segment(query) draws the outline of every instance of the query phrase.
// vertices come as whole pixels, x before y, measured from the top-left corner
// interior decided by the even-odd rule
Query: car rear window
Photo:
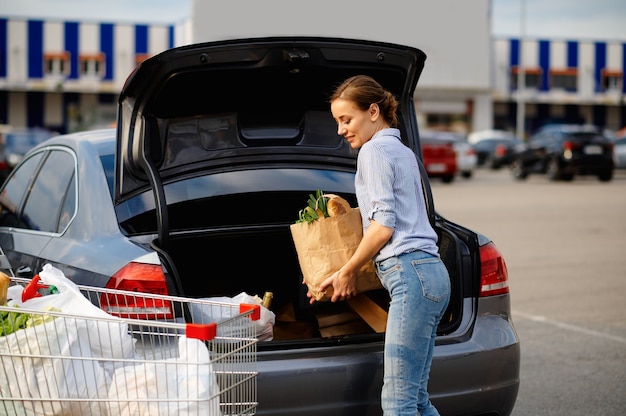
[[[571,133],[564,133],[564,137],[569,140],[582,141],[590,141],[594,140],[603,141],[608,140],[603,136],[597,133],[581,132],[575,132]]]

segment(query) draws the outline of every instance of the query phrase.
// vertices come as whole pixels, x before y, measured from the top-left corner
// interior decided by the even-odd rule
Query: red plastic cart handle
[[[241,313],[248,312],[246,311],[252,310],[252,312],[250,316],[249,316],[251,320],[256,321],[260,319],[261,315],[261,310],[260,305],[256,304],[248,304],[242,303],[239,308],[240,312]]]
[[[47,288],[50,286],[39,283],[40,277],[37,273],[25,287],[22,292],[22,303],[30,299],[43,296],[38,292],[40,288],[41,289]]]
[[[186,337],[191,338],[197,339],[203,341],[208,341],[213,339],[216,335],[217,327],[217,323],[201,324],[193,324],[191,323],[186,325]]]

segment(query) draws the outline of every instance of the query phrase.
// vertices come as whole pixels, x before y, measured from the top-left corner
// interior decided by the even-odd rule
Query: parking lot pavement
[[[517,403],[512,416],[541,415],[585,416],[591,414],[622,415],[626,406],[626,288],[626,217],[626,171],[618,170],[612,182],[604,183],[593,177],[577,177],[571,182],[551,182],[540,175],[521,182],[513,179],[507,169],[495,171],[480,168],[472,179],[445,184],[432,182],[436,210],[451,220],[466,225],[490,237],[497,245],[506,259],[510,277],[513,317],[521,342],[521,384]]]

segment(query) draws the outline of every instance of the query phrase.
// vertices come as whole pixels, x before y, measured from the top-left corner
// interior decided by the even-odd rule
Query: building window
[[[618,70],[614,70],[602,69],[602,84],[603,90],[607,92],[612,91],[622,91],[622,83],[623,75],[622,71]]]
[[[541,76],[542,72],[541,68],[528,67],[523,69],[524,73],[524,85],[526,89],[538,89],[541,84]],[[518,79],[519,67],[515,66],[511,68],[511,83],[510,81],[511,88],[515,90],[518,89]]]
[[[70,67],[69,62],[70,53],[66,51],[62,52],[54,53],[44,53],[44,76],[64,77],[68,75]]]
[[[550,70],[550,88],[553,89],[565,90],[566,91],[573,92],[577,91],[577,84],[578,78],[577,69],[573,68],[567,68],[569,69],[554,70]]]
[[[80,54],[80,73],[81,77],[94,78],[102,78],[104,75],[104,53],[97,53],[93,54]]]

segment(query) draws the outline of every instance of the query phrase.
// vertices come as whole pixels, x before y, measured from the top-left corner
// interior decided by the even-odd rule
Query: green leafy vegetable
[[[13,311],[8,311],[4,310],[0,312],[0,336],[4,336],[12,333],[18,330],[25,328],[30,317],[30,314]]]
[[[317,190],[315,195],[309,193],[309,198],[307,202],[308,205],[303,209],[299,211],[297,223],[304,223],[302,222],[310,223],[322,217],[329,217],[327,209],[328,198],[324,194],[321,190]]]

